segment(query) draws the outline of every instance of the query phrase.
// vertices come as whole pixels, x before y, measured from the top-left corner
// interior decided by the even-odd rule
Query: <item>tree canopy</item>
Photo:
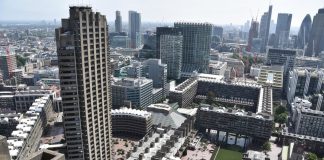
[[[274,114],[274,121],[277,123],[283,124],[287,122],[288,120],[288,115],[287,108],[283,106],[279,105],[281,106],[274,107],[276,108]]]
[[[308,153],[307,153],[305,158],[307,159],[305,160],[317,160],[318,158],[316,154],[310,152]]]
[[[266,152],[271,151],[271,145],[269,141],[268,141],[264,143],[261,147],[262,150]]]

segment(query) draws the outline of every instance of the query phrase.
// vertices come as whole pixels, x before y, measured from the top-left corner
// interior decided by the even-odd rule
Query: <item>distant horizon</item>
[[[13,23],[19,23],[21,22],[26,23],[30,23],[34,24],[43,22],[44,21],[47,23],[53,24],[54,20],[54,19],[51,20],[0,20],[0,24]],[[168,22],[150,21],[141,21],[141,23],[153,23],[170,24],[174,24],[176,22],[182,22],[195,23],[195,21],[180,21]],[[199,23],[208,23],[212,24],[216,26],[229,26],[231,25],[235,27],[239,27],[245,25],[243,24],[230,24],[232,23],[226,24],[214,24],[210,22],[196,22]],[[128,21],[122,21],[122,23],[123,25],[128,24]],[[113,21],[108,21],[107,20],[108,24],[111,24],[115,22]],[[57,22],[55,23],[60,23],[61,19],[56,19]],[[301,26],[290,26],[293,28],[298,28]]]
[[[268,12],[268,6],[273,4],[273,11],[272,18],[276,24],[276,20],[278,13],[292,13],[292,26],[299,27],[304,17],[309,13],[312,17],[317,13],[319,9],[324,7],[324,0],[298,0],[298,2],[295,0],[244,0],[206,0],[202,1],[192,0],[144,0],[131,2],[128,0],[121,0],[117,1],[109,0],[101,1],[103,0],[84,0],[85,2],[78,0],[25,0],[21,1],[13,0],[0,0],[0,21],[42,21],[40,20],[53,21],[55,18],[58,22],[62,18],[68,18],[69,11],[69,6],[73,6],[75,4],[82,5],[90,4],[94,11],[98,11],[107,16],[108,22],[113,22],[115,18],[115,11],[117,10],[121,11],[122,19],[124,23],[127,22],[129,9],[130,10],[138,11],[142,17],[142,22],[166,23],[181,22],[206,22],[217,25],[236,25],[241,26],[248,20],[255,19],[256,17],[259,22],[264,12]]]

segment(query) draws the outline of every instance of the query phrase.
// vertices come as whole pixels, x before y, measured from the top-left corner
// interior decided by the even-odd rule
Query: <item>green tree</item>
[[[16,55],[17,66],[20,67],[25,65],[27,60],[27,59],[19,55]]]
[[[307,153],[305,158],[307,159],[305,160],[317,160],[318,158],[316,154],[310,152],[308,153]]]
[[[280,113],[282,114],[276,115],[274,117],[274,121],[277,123],[283,124],[287,122],[288,120],[288,115],[285,111],[285,113]]]
[[[279,115],[280,114],[287,112],[287,111],[286,107],[279,105],[281,106],[278,106],[275,110],[275,114]]]
[[[264,152],[268,152],[271,151],[271,145],[269,141],[265,142],[261,147],[261,148]]]

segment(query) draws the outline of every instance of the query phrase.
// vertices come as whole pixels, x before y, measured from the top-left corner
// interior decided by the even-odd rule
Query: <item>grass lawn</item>
[[[237,151],[227,149],[221,148],[218,153],[216,158],[214,159],[217,160],[242,160],[242,153]]]

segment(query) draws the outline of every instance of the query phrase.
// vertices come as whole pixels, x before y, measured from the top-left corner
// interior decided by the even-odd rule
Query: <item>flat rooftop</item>
[[[139,87],[147,84],[153,81],[151,79],[143,78],[145,77],[137,78],[118,78],[114,77],[112,83],[112,85],[116,86],[131,87]]]
[[[226,114],[232,114],[232,115],[248,117],[259,119],[269,120],[273,120],[273,117],[271,116],[267,116],[250,112],[246,112],[243,110],[237,109],[233,109],[222,107],[213,107],[209,105],[203,104],[202,106],[201,104],[200,110],[210,112],[214,112]]]
[[[287,132],[283,131],[281,134],[284,136],[290,137],[292,138],[296,138],[302,140],[308,140],[320,142],[324,143],[324,138],[321,138],[309,136],[303,135],[292,133]]]
[[[270,66],[261,66],[261,70],[265,70],[278,71],[283,71],[284,67],[283,69],[283,66],[277,65],[274,65]]]
[[[151,113],[143,110],[140,110],[128,108],[120,108],[122,109],[117,109],[111,110],[111,115],[114,116],[120,116],[124,115],[138,117],[148,119],[152,117]]]

